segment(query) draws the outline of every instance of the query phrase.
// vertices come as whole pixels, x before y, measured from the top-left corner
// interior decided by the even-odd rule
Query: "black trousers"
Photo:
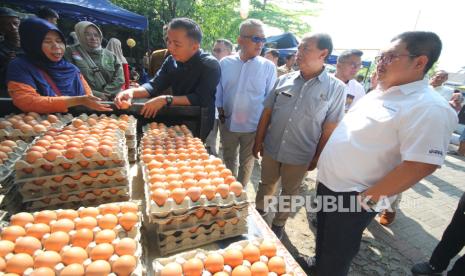
[[[465,245],[465,192],[461,198],[450,223],[446,229],[440,241],[434,250],[429,263],[436,268],[442,270],[447,269],[451,259],[455,257],[462,249]],[[461,276],[465,275],[465,256],[461,256],[455,263],[452,269],[446,274],[449,276]]]
[[[347,276],[352,260],[357,254],[359,250],[363,232],[376,215],[376,212],[369,212],[362,210],[360,211],[350,211],[350,212],[338,210],[330,212],[323,210],[317,211],[317,226],[316,249],[316,270],[318,276]],[[320,182],[317,187],[317,195],[319,200],[325,196],[335,197],[342,202],[344,208],[349,207],[359,193],[355,192],[333,192]]]

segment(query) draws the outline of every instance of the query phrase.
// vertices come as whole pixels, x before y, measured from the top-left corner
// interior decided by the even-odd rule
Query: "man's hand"
[[[132,102],[134,92],[132,89],[128,89],[123,91],[122,91],[115,96],[114,102],[117,108],[120,109],[126,109],[130,106]]]
[[[168,103],[166,101],[166,96],[158,96],[146,102],[143,107],[141,111],[141,115],[143,115],[145,119],[146,118],[154,118],[159,110]]]
[[[253,156],[257,159],[259,159],[260,156],[263,156],[263,143],[259,143],[255,142],[253,148]]]
[[[92,95],[87,95],[89,96],[82,96],[81,101],[81,103],[82,105],[94,110],[101,111],[113,111],[108,104],[102,104],[98,102],[102,100],[101,99]]]

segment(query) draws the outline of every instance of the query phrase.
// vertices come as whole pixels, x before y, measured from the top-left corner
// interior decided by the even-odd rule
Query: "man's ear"
[[[326,59],[329,53],[328,49],[324,49],[323,51],[322,49],[322,52],[320,56],[321,59],[324,60]]]
[[[427,56],[426,55],[422,55],[416,58],[415,70],[416,69],[423,71],[427,64],[429,60]]]

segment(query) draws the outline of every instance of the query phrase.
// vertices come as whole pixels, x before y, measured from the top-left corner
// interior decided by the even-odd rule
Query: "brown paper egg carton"
[[[109,115],[101,114],[102,115],[92,114],[90,115],[84,114],[79,115],[81,116],[75,117],[75,119],[79,119],[86,123],[89,118],[93,118],[97,120],[105,118],[110,118],[115,119],[120,121],[123,119],[119,118],[122,116],[118,116],[114,114]],[[128,126],[126,130],[124,132],[126,136],[132,137],[136,137],[137,133],[137,120],[133,115],[129,115]]]
[[[237,249],[242,251],[249,243],[259,247],[263,240],[262,238],[258,238],[253,240],[242,240],[231,244],[227,247],[223,249],[209,251],[201,249],[197,249],[186,252],[184,252],[168,257],[162,258],[158,258],[153,260],[152,264],[154,276],[160,276],[162,270],[167,264],[175,262],[181,265],[185,263],[188,259],[197,258],[204,262],[208,255],[214,253],[218,253],[222,255],[229,249]],[[289,260],[289,258],[278,249],[276,255],[282,257],[286,264],[286,273],[292,275],[296,275],[291,264],[295,264],[294,260]],[[260,261],[267,263],[269,259],[265,256],[261,256]],[[232,269],[226,265],[224,271],[230,274]],[[249,262],[245,260],[242,264],[246,266],[250,266]],[[210,275],[212,274],[204,270],[204,275]],[[277,275],[275,274],[268,274],[271,275]]]
[[[211,243],[221,240],[242,235],[247,233],[247,223],[239,223],[233,226],[228,226],[228,228],[223,230],[219,229],[214,226],[214,230],[207,234],[203,233],[181,240],[177,240],[173,237],[169,237],[158,245],[158,248],[161,256],[166,256],[166,255],[175,253],[202,246]]]
[[[28,143],[24,142],[25,141],[18,140],[17,142],[16,140],[17,146],[12,150],[14,151],[8,154],[8,159],[1,165],[0,166],[0,183],[1,183],[15,170],[15,166],[16,162],[20,159],[23,154],[28,146]]]
[[[66,208],[75,209],[81,206],[92,206],[99,205],[103,202],[107,203],[121,201],[125,201],[129,200],[128,186],[123,187],[107,188],[103,189],[99,189],[101,193],[95,196],[95,189],[91,189],[90,191],[82,192],[80,193],[86,193],[81,195],[77,194],[70,195],[65,201],[57,197],[51,198],[46,198],[39,200],[27,202],[23,204],[24,208],[28,210],[32,210],[56,208]],[[119,190],[115,193],[111,193],[110,190],[117,188]]]
[[[226,207],[215,207],[199,208],[191,210],[187,213],[182,215],[176,216],[170,216],[165,218],[161,218],[153,220],[149,217],[149,223],[155,223],[158,225],[177,224],[175,223],[181,222],[183,223],[188,220],[195,216],[195,219],[201,223],[210,221],[208,219],[223,218],[229,216],[230,213],[237,214],[235,213],[242,212],[248,210],[248,203],[243,205]],[[203,217],[199,217],[199,212],[203,213]],[[208,217],[204,219],[205,215]]]
[[[197,228],[201,228],[208,229],[212,226],[216,224],[221,227],[221,225],[225,224],[229,224],[235,225],[240,220],[246,221],[248,214],[247,208],[244,212],[230,212],[223,216],[214,216],[210,214],[203,217],[199,220],[194,214],[189,220],[182,222],[176,222],[171,224],[161,225],[157,225],[156,230],[159,235],[171,236],[176,236],[180,233],[192,235],[191,231]]]
[[[32,181],[45,177],[65,176],[66,175],[81,173],[91,173],[95,171],[104,170],[113,170],[117,169],[122,170],[128,166],[128,162],[125,156],[125,160],[114,160],[106,161],[102,166],[96,162],[88,162],[85,167],[78,163],[71,164],[71,167],[65,169],[61,165],[57,166],[53,166],[50,170],[41,167],[39,168],[32,169],[32,172],[29,173],[28,169],[17,170],[15,178],[17,182]]]

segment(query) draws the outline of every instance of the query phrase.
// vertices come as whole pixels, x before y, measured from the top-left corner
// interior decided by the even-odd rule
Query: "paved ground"
[[[350,275],[411,275],[410,268],[414,263],[427,260],[442,235],[450,220],[460,197],[465,190],[465,159],[453,156],[447,156],[444,166],[409,190],[404,193],[396,221],[388,228],[384,227],[373,221],[364,233],[360,251],[353,263]],[[314,214],[307,214],[304,209],[300,210],[288,220],[286,235],[283,241],[291,253],[299,252],[310,255],[314,254],[315,235],[316,231],[308,222]],[[314,193],[314,185],[316,177],[316,171],[308,174],[301,193],[306,195]],[[253,185],[248,186],[249,198],[254,199],[260,173],[259,163],[257,161],[252,180]],[[464,254],[465,249],[460,253]]]

